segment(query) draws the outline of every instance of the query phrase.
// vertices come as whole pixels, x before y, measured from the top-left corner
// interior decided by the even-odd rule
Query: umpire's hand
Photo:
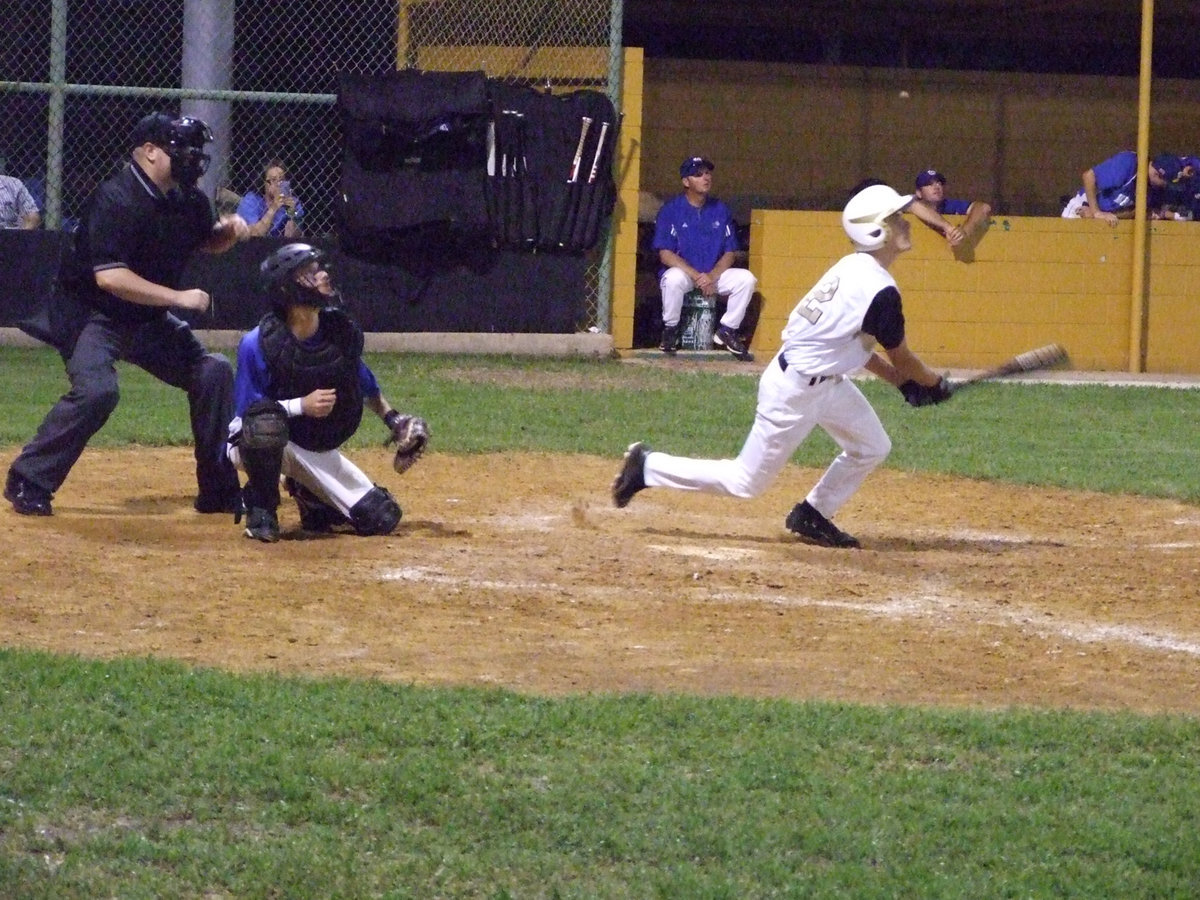
[[[199,289],[189,289],[176,292],[175,300],[172,305],[183,309],[204,312],[208,310],[211,300],[210,296],[206,291]]]

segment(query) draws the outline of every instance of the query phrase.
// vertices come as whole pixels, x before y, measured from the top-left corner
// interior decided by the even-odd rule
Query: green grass
[[[90,662],[26,651],[0,650],[0,896],[20,898],[294,897],[681,898],[841,897],[1193,897],[1200,880],[1200,720],[1179,717],[1020,711],[981,712],[659,696],[527,698],[499,690],[431,689],[356,681],[232,675],[152,660]],[[393,403],[430,419],[437,453],[537,450],[616,456],[633,438],[695,456],[735,454],[754,410],[755,377],[676,373],[614,362],[380,356],[370,359]],[[986,386],[938,408],[911,410],[890,387],[866,385],[895,444],[889,466],[996,480],[1200,500],[1200,391],[1091,386]],[[48,351],[0,349],[0,445],[15,447],[28,438],[65,383],[59,361]],[[188,441],[185,399],[134,369],[122,369],[123,402],[94,444],[174,444]],[[824,466],[834,451],[827,437],[815,434],[796,455],[798,464]],[[356,443],[382,440],[382,427],[367,423]]]
[[[1200,722],[1185,719],[1041,712],[974,713],[665,696],[526,698],[502,691],[435,690],[348,681],[239,677],[155,661],[89,663],[26,652],[0,651],[0,880],[10,896],[535,897],[1186,897],[1200,881]]]

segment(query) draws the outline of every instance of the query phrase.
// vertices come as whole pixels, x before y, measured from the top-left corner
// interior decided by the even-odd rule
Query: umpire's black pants
[[[103,426],[119,402],[119,388],[115,361],[122,360],[133,363],[165,383],[187,391],[195,447],[196,475],[200,497],[210,499],[235,497],[240,489],[237,473],[225,454],[224,444],[232,414],[233,371],[225,356],[207,352],[187,323],[167,311],[147,322],[119,323],[96,311],[90,316],[65,364],[71,387],[50,410],[35,435],[11,465],[17,474],[52,493],[61,486],[92,436]]]

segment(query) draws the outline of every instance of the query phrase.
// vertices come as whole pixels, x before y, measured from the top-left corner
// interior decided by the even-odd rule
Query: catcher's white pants
[[[735,330],[742,324],[747,308],[757,284],[757,278],[748,269],[730,268],[721,273],[717,282],[717,293],[728,298],[726,310],[719,323]],[[694,281],[679,267],[670,267],[660,277],[660,287],[662,295],[662,319],[665,326],[677,326],[681,316],[684,295],[695,287]]]
[[[754,423],[737,458],[720,460],[695,459],[651,451],[645,459],[644,479],[647,486],[707,492],[745,498],[757,497],[773,480],[816,425],[826,431],[842,449],[807,496],[808,503],[831,519],[858,489],[868,474],[889,454],[892,444],[872,406],[852,380],[838,375],[810,386],[811,376],[796,372],[794,368],[784,371],[776,358],[770,361],[760,380]]]
[[[337,449],[326,451],[311,451],[289,442],[284,449],[282,475],[291,477],[305,486],[318,497],[348,517],[350,510],[374,485],[367,475]],[[235,466],[242,469],[238,448],[230,445],[227,455]]]

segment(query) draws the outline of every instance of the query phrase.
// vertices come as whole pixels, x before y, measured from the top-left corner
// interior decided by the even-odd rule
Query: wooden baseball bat
[[[582,118],[581,131],[570,170],[568,179],[568,183],[575,183],[578,177],[584,145],[589,128],[593,120],[591,117],[583,116]]]
[[[588,185],[594,183],[598,173],[598,168],[600,161],[607,131],[611,123],[602,120],[601,127],[597,141],[597,146],[587,181]]]
[[[1066,350],[1060,345],[1056,343],[1036,348],[1019,354],[997,366],[959,381],[951,383],[951,390],[956,393],[964,388],[987,381],[1005,378],[1017,374],[1044,370],[1068,363],[1069,357]]]

